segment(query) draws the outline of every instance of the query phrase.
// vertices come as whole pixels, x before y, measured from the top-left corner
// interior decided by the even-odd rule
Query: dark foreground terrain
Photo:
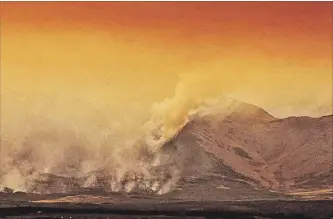
[[[74,195],[70,196],[56,195],[36,195],[20,193],[10,194],[0,193],[0,218],[87,218],[120,218],[118,219],[136,218],[140,219],[147,218],[207,218],[211,219],[215,218],[246,219],[291,218],[309,218],[333,219],[333,200],[296,200],[291,197],[279,200],[275,199],[264,199],[221,201],[187,201],[155,196],[156,197],[124,196],[119,194],[99,195]]]
[[[251,218],[323,218],[333,218],[333,201],[273,201],[253,201],[231,202],[216,202],[212,203],[208,202],[180,202],[157,204],[113,205],[101,204],[103,205],[81,204],[37,204],[23,203],[19,206],[14,206],[2,205],[0,212],[1,217],[8,218],[230,218],[234,219]]]

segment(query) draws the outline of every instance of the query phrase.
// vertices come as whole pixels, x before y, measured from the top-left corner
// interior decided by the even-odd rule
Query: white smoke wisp
[[[160,148],[163,144],[175,135],[188,121],[189,113],[194,110],[198,108],[204,101],[201,94],[199,89],[195,87],[199,85],[197,81],[193,81],[183,80],[176,86],[174,95],[172,98],[168,98],[161,102],[157,103],[153,105],[151,114],[152,116],[150,120],[145,124],[145,128],[147,131],[145,138],[147,145],[152,146],[151,150],[155,151]]]
[[[180,81],[176,86],[174,94],[171,98],[167,98],[163,101],[154,104],[152,108],[150,120],[144,125],[146,132],[145,137],[145,141],[152,151],[156,151],[167,141],[178,133],[188,122],[194,116],[203,116],[213,114],[224,116],[232,112],[239,103],[233,99],[223,95],[221,95],[221,88],[219,83],[215,84],[207,83],[212,81],[211,79],[197,73],[195,74],[183,74]],[[227,86],[224,88],[225,92],[228,88]]]

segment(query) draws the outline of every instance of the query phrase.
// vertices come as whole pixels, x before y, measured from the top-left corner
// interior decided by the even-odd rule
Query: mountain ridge
[[[223,165],[228,167],[237,174],[259,183],[257,186],[280,191],[287,191],[301,187],[308,181],[317,181],[317,183],[312,183],[312,187],[324,187],[330,186],[330,182],[332,162],[330,154],[332,154],[332,115],[327,115],[315,118],[311,117],[291,117],[280,119],[275,118],[264,110],[251,104],[242,103],[235,108],[236,110],[229,114],[216,119],[216,115],[195,116],[187,123],[167,145],[178,145],[179,150],[184,150],[183,154],[190,153],[185,148],[194,146],[204,150],[196,153],[194,157],[188,155],[184,158],[178,160],[192,160],[192,164],[198,169],[199,166],[205,166],[211,162],[202,160],[200,153],[206,153],[215,157],[209,159],[212,163],[215,158]]]

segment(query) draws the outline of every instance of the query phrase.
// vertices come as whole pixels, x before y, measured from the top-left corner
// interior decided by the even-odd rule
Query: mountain
[[[124,163],[125,169],[111,165],[89,172],[85,175],[77,174],[71,177],[67,175],[55,173],[37,173],[26,178],[27,192],[35,192],[43,194],[53,193],[76,194],[92,193],[97,192],[110,194],[115,192],[128,196],[134,195],[146,198],[157,197],[186,200],[244,200],[285,198],[290,195],[305,198],[322,198],[333,191],[332,150],[332,115],[317,118],[303,117],[291,117],[283,119],[278,119],[257,106],[228,99],[223,99],[219,102],[211,102],[200,108],[190,113],[187,123],[167,142],[156,152],[151,153],[145,146],[144,140],[138,144],[137,151],[138,162],[132,164]],[[18,169],[26,170],[25,165],[31,160],[24,160],[29,151],[25,150],[14,160],[20,160]],[[68,154],[78,156],[78,166],[82,165],[80,161],[82,156],[76,148],[71,148]],[[70,170],[76,170],[75,165]]]
[[[228,114],[217,113],[194,117],[181,129],[177,135],[162,148],[162,152],[171,154],[178,168],[182,170],[184,178],[195,178],[204,180],[206,185],[213,183],[211,190],[218,191],[222,190],[231,192],[233,186],[240,182],[248,185],[255,190],[285,193],[302,189],[319,189],[332,187],[332,115],[318,118],[302,117],[293,117],[282,119],[277,119],[262,109],[250,104],[237,102]],[[246,194],[236,186],[233,190],[235,196]],[[180,191],[188,189],[189,184],[184,183]],[[199,185],[192,192],[200,192]],[[253,193],[261,193],[257,191]]]

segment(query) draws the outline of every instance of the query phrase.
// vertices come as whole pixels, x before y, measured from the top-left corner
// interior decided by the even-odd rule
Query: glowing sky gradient
[[[277,117],[296,115],[318,116],[332,113],[332,3],[328,2],[232,2],[87,2],[18,2],[16,3],[2,3],[1,18],[1,86],[2,94],[17,100],[16,107],[28,111],[41,101],[40,96],[47,95],[55,97],[61,101],[79,98],[113,115],[147,115],[152,104],[168,97],[172,97],[175,89],[180,82],[188,86],[187,91],[193,95],[200,93],[202,99],[223,93],[264,108]],[[19,101],[17,97],[24,94],[27,101]],[[74,105],[66,105],[73,111],[77,110]]]

